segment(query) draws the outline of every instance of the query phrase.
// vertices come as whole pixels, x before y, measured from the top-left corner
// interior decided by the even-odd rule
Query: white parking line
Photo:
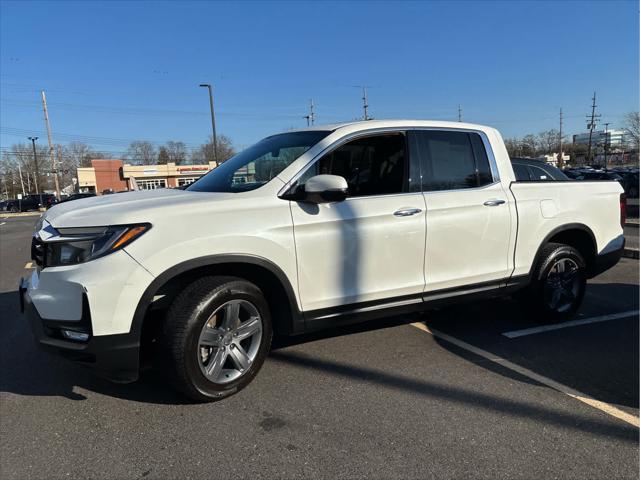
[[[0,225],[1,226],[7,223],[5,222],[1,222]]]
[[[458,347],[471,352],[488,360],[516,372],[537,382],[580,401],[607,414],[612,416],[632,425],[637,428],[640,428],[640,418],[637,417],[604,402],[595,399],[585,394],[552,380],[486,351],[469,344],[447,334],[431,329],[422,323],[412,323],[411,325],[436,337],[444,340]]]
[[[629,311],[589,318],[581,319],[555,324],[547,325],[512,331],[502,333],[502,335],[512,339],[524,336],[550,331],[577,326],[601,322],[620,319],[629,317],[636,316],[640,313],[640,310],[633,310]]]

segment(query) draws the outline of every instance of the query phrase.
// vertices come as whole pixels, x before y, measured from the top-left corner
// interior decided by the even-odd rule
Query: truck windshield
[[[190,191],[215,192],[242,192],[256,189],[268,182],[313,146],[328,135],[331,131],[303,131],[301,132],[292,132],[270,136],[262,140],[226,161],[192,184],[186,189]]]

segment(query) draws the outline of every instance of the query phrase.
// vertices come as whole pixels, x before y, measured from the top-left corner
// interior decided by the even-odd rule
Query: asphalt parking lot
[[[279,342],[254,382],[239,394],[215,404],[195,405],[164,387],[162,372],[150,372],[134,385],[115,385],[92,376],[89,372],[39,351],[19,313],[15,286],[29,260],[29,239],[36,217],[0,218],[0,314],[3,331],[0,340],[1,478],[222,478],[226,477],[281,478],[638,478],[638,334],[638,260],[624,259],[613,269],[591,281],[576,325],[542,331],[524,316],[518,305],[510,300],[477,303]]]

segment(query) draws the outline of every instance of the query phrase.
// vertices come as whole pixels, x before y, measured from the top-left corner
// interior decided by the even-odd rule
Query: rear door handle
[[[417,208],[407,208],[405,209],[401,209],[396,211],[393,215],[399,217],[403,217],[410,216],[421,213],[422,211],[421,209]]]
[[[505,203],[505,200],[497,199],[493,199],[491,200],[485,201],[483,205],[486,206],[496,206],[501,205]]]

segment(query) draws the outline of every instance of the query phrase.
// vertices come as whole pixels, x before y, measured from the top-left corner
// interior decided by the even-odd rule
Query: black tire
[[[535,266],[531,285],[523,292],[520,298],[531,318],[540,323],[554,323],[568,320],[574,315],[581,305],[586,290],[586,262],[578,250],[570,246],[557,243],[549,243],[543,247],[540,253],[538,262]],[[556,273],[558,262],[577,267],[566,279],[560,279],[560,274]],[[559,302],[554,302],[557,298]]]
[[[250,383],[261,367],[270,349],[272,337],[272,326],[269,307],[260,289],[253,284],[240,278],[219,276],[201,278],[188,285],[174,300],[168,310],[159,341],[160,368],[167,372],[171,383],[188,397],[199,402],[210,402],[220,400],[239,391]],[[257,352],[250,366],[241,372],[239,377],[227,383],[215,383],[203,373],[200,360],[202,353],[199,339],[205,326],[213,314],[226,304],[232,300],[248,302],[255,307],[262,321],[261,339],[256,340]],[[223,350],[234,346],[221,347]]]
[[[18,207],[14,205],[13,204],[10,208],[10,212],[13,213],[18,213],[20,211]]]

